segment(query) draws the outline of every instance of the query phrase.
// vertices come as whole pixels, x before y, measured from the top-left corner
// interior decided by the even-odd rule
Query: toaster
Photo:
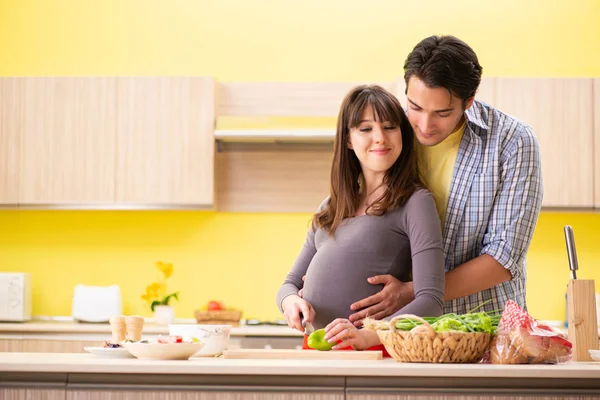
[[[12,321],[19,322],[31,320],[32,306],[32,295],[31,276],[29,273],[7,272],[2,272],[0,275],[0,321]]]
[[[118,285],[104,286],[90,286],[79,284],[75,286],[72,303],[72,316],[75,320],[83,322],[108,322],[112,316],[123,314],[122,302],[120,289]]]

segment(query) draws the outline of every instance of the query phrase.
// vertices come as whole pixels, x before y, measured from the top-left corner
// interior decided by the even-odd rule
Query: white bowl
[[[204,344],[200,342],[196,343],[145,343],[125,342],[123,345],[131,354],[139,359],[173,360],[186,360],[200,350]]]
[[[592,349],[588,350],[588,351],[592,359],[596,361],[600,361],[600,350],[590,350]]]
[[[204,347],[193,356],[197,357],[212,357],[220,355],[226,350],[229,344],[231,325],[213,325],[191,324],[172,324],[168,326],[169,328],[169,335],[177,335],[185,337],[197,337],[204,343]]]

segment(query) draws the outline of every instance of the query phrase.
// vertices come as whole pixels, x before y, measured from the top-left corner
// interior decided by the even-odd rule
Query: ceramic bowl
[[[195,357],[212,357],[221,355],[228,347],[230,336],[231,325],[213,325],[191,324],[171,324],[169,327],[169,335],[179,335],[185,337],[197,337],[204,343],[204,347],[193,356]]]
[[[600,361],[600,350],[594,350],[590,349],[588,351],[592,359],[596,361]]]
[[[186,360],[196,353],[203,347],[204,343],[200,342],[196,343],[124,343],[123,346],[134,356],[139,359],[173,360]]]

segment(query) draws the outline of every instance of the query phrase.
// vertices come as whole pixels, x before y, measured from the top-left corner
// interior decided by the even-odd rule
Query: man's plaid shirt
[[[444,250],[446,272],[482,254],[489,254],[511,272],[512,279],[494,287],[466,297],[445,302],[444,312],[465,313],[491,299],[480,311],[502,310],[508,298],[525,308],[526,273],[525,260],[542,203],[543,189],[539,144],[531,128],[520,121],[482,102],[475,101],[466,114],[467,123],[457,156],[450,190],[444,227]]]

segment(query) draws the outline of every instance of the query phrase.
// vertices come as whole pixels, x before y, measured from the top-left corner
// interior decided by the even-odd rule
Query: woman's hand
[[[357,329],[348,319],[336,319],[325,327],[325,339],[330,343],[338,343],[332,348],[335,350],[350,346],[356,350],[363,350],[372,347],[381,343],[376,332],[364,329]]]
[[[315,315],[314,309],[310,303],[296,295],[291,295],[286,297],[285,297],[282,303],[283,314],[286,322],[290,327],[303,332],[304,328],[301,322],[313,322]]]

